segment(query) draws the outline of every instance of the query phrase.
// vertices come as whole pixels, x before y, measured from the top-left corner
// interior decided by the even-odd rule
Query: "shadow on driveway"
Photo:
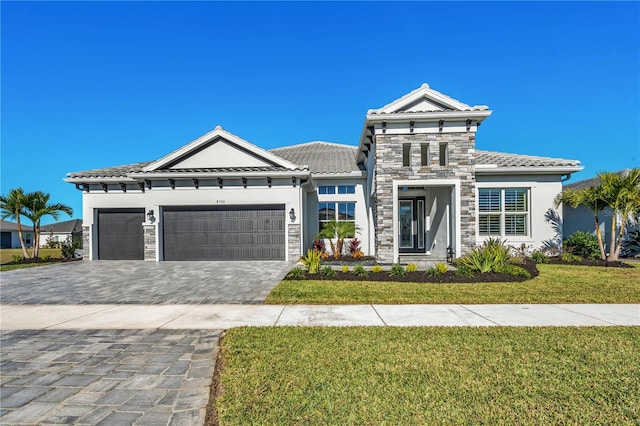
[[[79,261],[10,271],[0,272],[0,303],[5,304],[235,304],[261,304],[292,266],[292,262],[276,261],[227,262],[223,261],[173,262],[116,261]]]

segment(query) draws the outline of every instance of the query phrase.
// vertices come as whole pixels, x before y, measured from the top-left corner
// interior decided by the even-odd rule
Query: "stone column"
[[[301,254],[301,228],[300,224],[288,224],[288,257],[289,261],[297,261]]]
[[[82,226],[82,240],[83,260],[91,260],[91,226]]]
[[[156,224],[148,224],[143,224],[144,236],[144,261],[156,261],[156,246],[157,248],[156,239]]]

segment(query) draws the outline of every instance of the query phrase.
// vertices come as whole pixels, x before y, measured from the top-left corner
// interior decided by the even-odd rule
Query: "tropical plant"
[[[349,238],[354,236],[357,230],[357,228],[354,222],[348,222],[332,220],[324,223],[320,232],[314,236],[314,239],[328,239],[334,258],[338,259],[341,257],[345,238]]]
[[[72,217],[73,213],[72,208],[65,204],[59,203],[49,203],[50,195],[41,191],[37,191],[25,195],[23,215],[31,220],[34,228],[33,255],[34,259],[38,257],[40,236],[40,227],[41,219],[46,216],[51,216],[57,221],[61,213],[65,213]]]
[[[440,273],[438,269],[434,266],[432,266],[425,270],[425,274],[426,274],[431,277],[434,278],[440,275]]]
[[[320,239],[313,241],[313,246],[312,248],[321,252],[325,252],[325,245],[324,240]]]
[[[549,262],[549,260],[547,256],[541,251],[537,250],[532,253],[530,257],[533,262],[537,264],[544,264]]]
[[[393,264],[389,272],[389,276],[394,277],[404,276],[406,275],[406,271],[404,267],[402,265],[398,264]]]
[[[25,244],[22,231],[21,216],[24,216],[25,202],[25,194],[22,188],[15,188],[10,190],[7,196],[0,196],[0,217],[3,219],[11,219],[16,221],[19,239],[24,258],[28,258],[30,257]]]
[[[629,220],[633,221],[637,219],[640,213],[640,168],[636,168],[631,170],[625,175],[617,173],[601,173],[597,175],[601,180],[601,189],[604,200],[613,211],[611,218],[611,237],[609,247],[609,255],[606,260],[613,261],[618,260]],[[619,217],[620,223],[617,223]]]
[[[603,196],[602,185],[587,187],[579,190],[565,189],[556,197],[555,202],[556,208],[562,204],[566,204],[574,208],[583,205],[590,209],[594,216],[594,220],[596,236],[598,241],[601,259],[606,259],[603,237],[600,226],[599,213],[608,205]]]
[[[322,275],[329,277],[334,277],[338,274],[337,273],[331,266],[327,265],[325,265],[320,271]]]
[[[383,271],[383,270],[382,266],[378,265],[374,265],[371,269],[372,272],[375,273],[379,273]]]
[[[69,236],[60,246],[61,254],[64,259],[70,259],[74,257],[76,251],[80,246],[80,241]]]
[[[623,242],[621,254],[626,257],[634,257],[640,254],[640,230],[636,230],[627,233],[625,240]]]
[[[518,276],[526,278],[531,278],[530,273],[525,269],[519,266],[511,264],[503,264],[499,265],[495,265],[492,270],[497,273],[500,273],[514,276]]]
[[[357,239],[359,238],[354,238],[350,240],[349,245],[349,253],[353,256],[355,252],[360,252],[361,250],[361,242]]]
[[[365,254],[361,251],[359,250],[351,253],[352,258],[358,260],[356,259],[361,259],[364,255]]]
[[[416,272],[418,269],[418,265],[414,263],[411,263],[406,266],[406,272],[410,273],[411,272]]]
[[[313,249],[309,249],[306,256],[301,257],[300,260],[303,264],[310,275],[314,275],[318,273],[322,259],[320,251]]]
[[[570,252],[583,258],[597,259],[600,257],[599,244],[596,236],[592,234],[580,231],[577,231],[564,240],[564,245]]]
[[[443,274],[447,272],[448,270],[448,266],[446,263],[442,262],[439,262],[435,264],[435,268],[437,269],[439,273]]]
[[[476,247],[466,254],[456,260],[456,266],[463,265],[476,272],[485,273],[491,271],[494,266],[497,265],[503,264],[510,258],[509,249],[500,238],[490,238],[483,242],[482,246]]]
[[[294,267],[287,275],[287,277],[291,279],[303,279],[306,277],[306,273],[303,269],[299,267]]]
[[[462,265],[458,265],[456,270],[455,273],[457,276],[466,277],[473,277],[474,275],[474,271],[472,270],[467,266],[460,264]]]
[[[369,272],[365,269],[363,265],[356,265],[353,270],[352,274],[355,276],[360,277],[365,277],[369,275]]]

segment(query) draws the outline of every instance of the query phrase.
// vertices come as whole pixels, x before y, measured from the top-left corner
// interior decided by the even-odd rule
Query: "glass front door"
[[[398,213],[399,223],[399,248],[401,252],[422,252],[425,248],[425,201],[424,197],[415,197],[408,199],[403,199],[399,200],[399,209]]]

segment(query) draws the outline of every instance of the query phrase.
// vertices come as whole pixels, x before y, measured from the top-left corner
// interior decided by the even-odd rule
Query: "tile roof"
[[[52,232],[61,233],[82,232],[82,219],[74,219],[72,220],[64,221],[46,225],[41,225],[41,234],[49,233]]]
[[[0,221],[0,230],[4,232],[17,231],[17,223],[9,221],[1,220]],[[23,232],[26,231],[33,231],[33,228],[31,226],[21,223],[21,228]]]
[[[308,165],[310,172],[318,174],[343,173],[360,172],[361,170],[356,161],[356,155],[359,147],[354,146],[320,141],[306,143],[273,149],[269,151],[295,164],[301,165]]]
[[[601,183],[601,179],[597,176],[590,178],[564,185],[563,187],[566,189],[580,190],[585,188],[599,185]],[[627,176],[631,169],[624,169],[613,173],[617,174],[623,177]]]
[[[128,173],[142,172],[143,168],[152,163],[150,160],[146,162],[143,162],[126,165],[103,168],[69,173],[66,175],[70,178],[126,178]]]
[[[580,161],[566,159],[516,154],[505,153],[480,150],[476,150],[476,165],[495,165],[499,167],[554,167],[579,166]]]

